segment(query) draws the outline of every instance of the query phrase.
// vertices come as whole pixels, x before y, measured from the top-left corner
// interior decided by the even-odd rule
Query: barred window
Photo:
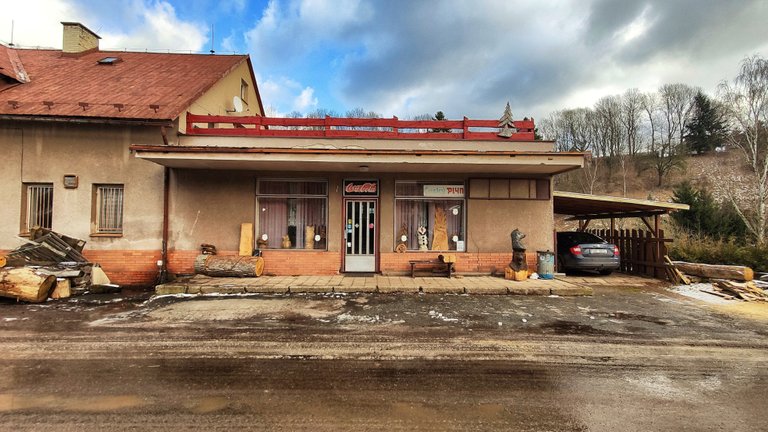
[[[94,199],[92,225],[92,232],[96,234],[122,234],[123,230],[124,185],[120,184],[110,184],[106,185],[94,185]]]
[[[29,233],[30,229],[36,227],[52,229],[53,203],[53,184],[49,183],[23,183],[24,190],[22,208],[22,223],[21,230],[23,234]]]

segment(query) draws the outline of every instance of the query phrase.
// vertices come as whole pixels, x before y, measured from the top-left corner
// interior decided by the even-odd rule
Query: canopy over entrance
[[[633,217],[647,217],[665,214],[678,210],[688,210],[690,206],[686,204],[665,202],[609,196],[585,194],[559,191],[554,191],[554,213],[571,216],[570,220],[579,220],[584,221],[596,219],[611,219]]]

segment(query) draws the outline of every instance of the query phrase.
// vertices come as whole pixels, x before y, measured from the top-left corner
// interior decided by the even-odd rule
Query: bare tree
[[[654,170],[657,176],[657,185],[662,186],[666,175],[674,169],[684,167],[684,160],[682,154],[682,146],[685,122],[690,113],[690,108],[695,90],[688,86],[681,84],[664,84],[660,88],[657,95],[644,97],[643,108],[647,116],[651,132],[651,142],[649,154],[644,165],[646,169],[650,168]]]
[[[763,245],[766,239],[766,224],[768,217],[766,213],[766,201],[768,197],[768,129],[768,67],[768,60],[756,55],[743,60],[738,74],[731,82],[723,81],[719,87],[719,92],[731,131],[729,142],[742,151],[753,178],[754,199],[751,205],[736,201],[733,193],[729,194],[729,198],[758,244]]]
[[[639,137],[641,121],[643,110],[642,101],[643,103],[643,95],[636,89],[629,89],[623,95],[621,101],[621,123],[623,125],[627,151],[630,156],[636,155],[639,150]]]

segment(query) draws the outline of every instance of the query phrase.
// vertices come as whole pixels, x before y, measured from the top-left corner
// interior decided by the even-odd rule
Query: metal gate
[[[345,220],[345,245],[344,272],[376,272],[377,230],[376,210],[377,200],[345,200],[346,209]]]

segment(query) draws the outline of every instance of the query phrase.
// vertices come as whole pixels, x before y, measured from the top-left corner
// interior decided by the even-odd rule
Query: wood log
[[[691,263],[680,261],[674,261],[673,263],[678,270],[686,274],[708,278],[712,278],[727,279],[743,281],[751,281],[754,277],[754,273],[752,269],[748,267],[725,265],[713,265],[707,264]]]
[[[264,268],[264,261],[262,257],[248,256],[232,256],[210,255],[199,255],[195,261],[194,268],[196,273],[214,277],[257,277],[262,275]]]
[[[53,288],[56,281],[56,277],[52,275],[42,275],[27,267],[21,267],[19,268],[0,268],[0,296],[12,298],[22,301],[37,303],[45,301]]]
[[[0,267],[4,267],[6,265],[7,261],[6,257],[0,255]]]
[[[55,287],[50,296],[53,299],[69,298],[71,295],[71,281],[68,279],[62,278],[57,279]]]

